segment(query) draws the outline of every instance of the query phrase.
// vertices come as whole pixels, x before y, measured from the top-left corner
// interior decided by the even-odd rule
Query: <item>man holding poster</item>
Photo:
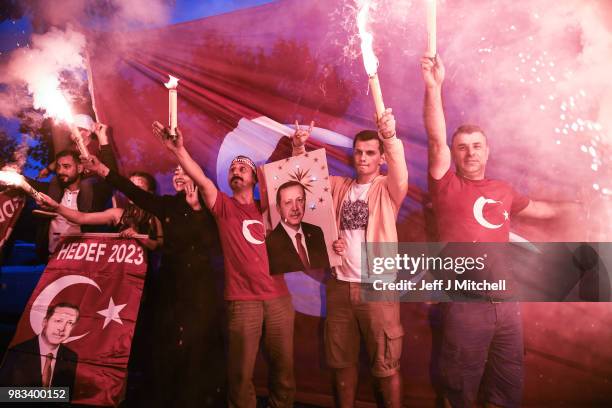
[[[229,331],[228,366],[228,406],[233,407],[256,407],[256,396],[252,379],[255,362],[262,336],[267,354],[270,358],[269,405],[275,407],[293,407],[295,388],[293,364],[294,309],[287,286],[282,275],[271,276],[269,270],[268,255],[265,244],[265,233],[261,209],[253,194],[257,180],[255,164],[250,158],[243,156],[235,157],[228,171],[228,181],[233,193],[231,197],[220,191],[216,187],[185,149],[181,132],[177,129],[176,139],[170,137],[169,131],[156,121],[153,125],[154,133],[163,141],[167,149],[174,154],[185,171],[193,180],[217,223],[225,261],[225,298],[228,302],[227,312]]]
[[[363,300],[362,290],[367,289],[370,273],[367,266],[362,269],[362,243],[397,243],[396,218],[408,188],[408,174],[402,141],[395,134],[395,120],[390,108],[377,121],[379,131],[369,130],[361,131],[355,137],[353,144],[353,158],[357,179],[331,176],[331,190],[339,238],[333,245],[334,251],[342,257],[342,265],[334,269],[333,277],[327,282],[327,318],[325,324],[325,343],[327,364],[334,370],[335,387],[340,406],[353,406],[357,387],[359,347],[362,335],[368,350],[372,375],[376,378],[386,406],[398,408],[401,404],[401,388],[400,365],[403,331],[400,321],[400,310],[398,301],[385,302]],[[311,133],[298,128],[292,140],[294,156],[305,153],[305,143]],[[388,166],[388,175],[381,175],[380,169],[385,162]]]

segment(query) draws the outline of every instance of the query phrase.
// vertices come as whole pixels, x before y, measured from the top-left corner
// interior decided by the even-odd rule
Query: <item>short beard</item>
[[[79,177],[78,175],[74,177],[69,177],[65,182],[59,177],[58,176],[58,181],[61,187],[64,188],[68,187],[76,181],[77,181]]]

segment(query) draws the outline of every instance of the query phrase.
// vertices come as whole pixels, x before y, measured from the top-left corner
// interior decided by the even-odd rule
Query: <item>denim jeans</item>
[[[475,302],[473,303],[448,303],[442,305],[443,338],[440,359],[440,368],[446,396],[453,407],[472,407],[477,400],[479,388],[482,384],[482,393],[486,401],[502,407],[519,407],[521,403],[523,384],[523,334],[520,304],[516,302]]]

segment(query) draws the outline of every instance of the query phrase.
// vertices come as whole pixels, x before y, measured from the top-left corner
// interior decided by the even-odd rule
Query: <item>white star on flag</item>
[[[509,219],[509,215],[507,211],[505,210],[504,209],[503,216],[504,214],[504,219],[507,220]]]
[[[120,324],[123,324],[119,315],[119,312],[128,304],[115,305],[112,296],[109,301],[108,308],[97,312],[99,314],[105,317],[105,320],[103,325],[103,329],[109,324],[111,320],[116,322]]]

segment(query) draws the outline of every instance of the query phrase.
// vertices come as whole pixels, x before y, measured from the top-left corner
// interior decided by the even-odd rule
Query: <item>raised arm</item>
[[[87,213],[71,209],[61,205],[44,193],[40,193],[41,200],[38,204],[46,208],[54,211],[61,215],[69,221],[76,224],[83,225],[113,225],[118,223],[124,210],[117,208],[112,208],[101,212]]]
[[[111,208],[101,212],[87,213],[71,209],[60,205],[57,210],[57,212],[71,222],[81,225],[113,225],[117,224],[123,212],[123,210],[119,208]]]
[[[144,210],[154,215],[160,219],[165,219],[165,210],[164,199],[161,197],[146,191],[133,184],[130,180],[120,175],[116,172],[111,170],[93,156],[88,160],[82,161],[84,167],[104,178],[107,182],[121,192],[138,206]]]
[[[389,192],[398,210],[400,208],[408,190],[408,175],[407,166],[404,153],[404,147],[402,142],[396,135],[396,124],[392,109],[387,109],[377,121],[379,136],[384,147],[385,157],[388,169],[387,180]]]
[[[94,132],[97,136],[100,144],[100,161],[110,169],[114,171],[114,172],[118,172],[118,167],[116,159],[110,143],[107,130],[108,130],[108,126],[104,124],[100,123],[95,123],[94,128]]]
[[[309,127],[301,127],[296,119],[295,124],[295,132],[292,136],[291,140],[292,142],[292,156],[297,156],[306,153],[305,144],[311,133],[313,129],[314,125],[314,121],[311,122]]]
[[[212,181],[207,177],[202,169],[193,159],[184,147],[182,133],[178,128],[176,139],[168,138],[168,132],[160,122],[153,122],[153,133],[161,140],[168,150],[172,152],[177,158],[184,171],[191,177],[198,188],[202,196],[207,207],[211,210],[214,205],[217,197],[218,190]]]
[[[24,176],[25,180],[35,189],[40,192],[47,193],[48,193],[50,184],[49,182],[43,182],[33,179]]]
[[[49,163],[45,168],[41,169],[36,177],[36,179],[43,179],[49,176],[50,173],[55,172],[56,168],[56,164],[53,160],[53,162]]]
[[[429,174],[436,180],[441,179],[450,167],[451,161],[451,154],[446,139],[446,126],[443,108],[442,97],[442,86],[445,75],[445,70],[439,55],[434,58],[424,57],[421,60],[422,71],[425,84],[424,117],[425,126],[428,138],[429,163],[428,164]]]

